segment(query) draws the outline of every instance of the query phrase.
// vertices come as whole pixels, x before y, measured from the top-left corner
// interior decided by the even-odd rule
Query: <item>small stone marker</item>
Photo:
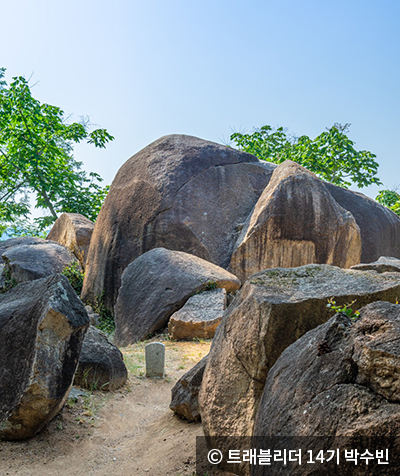
[[[164,376],[165,354],[165,345],[161,343],[157,342],[146,344],[145,349],[146,373],[146,377],[152,377],[161,378]]]

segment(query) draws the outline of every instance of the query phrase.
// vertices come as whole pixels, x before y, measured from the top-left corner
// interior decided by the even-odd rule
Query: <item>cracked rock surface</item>
[[[309,332],[285,350],[269,373],[257,416],[254,431],[254,435],[339,436],[394,436],[400,434],[400,306],[384,302],[375,302],[361,309],[361,318],[354,323],[345,315],[337,314],[326,323]],[[321,343],[326,343],[324,353],[319,351]]]
[[[120,168],[113,182],[96,222],[90,246],[82,298],[91,303],[105,291],[105,303],[111,311],[116,302],[122,274],[129,263],[145,252],[158,247],[187,252],[223,267],[227,267],[236,240],[243,224],[267,184],[275,166],[259,160],[250,154],[191,136],[181,135],[169,135],[161,138],[146,147],[131,158]]]
[[[214,338],[205,371],[199,397],[199,402],[205,436],[252,436],[255,418],[269,371],[284,350],[307,332],[328,320],[333,313],[326,307],[328,298],[333,296],[339,306],[355,300],[354,310],[369,303],[381,300],[395,302],[400,293],[400,279],[398,273],[384,274],[343,269],[328,265],[308,265],[297,268],[287,269],[280,268],[270,269],[252,276],[244,285],[226,312]],[[357,358],[365,363],[358,368],[366,368],[373,350],[363,350]],[[366,373],[374,384],[379,385],[379,372],[385,372],[385,367],[380,366],[373,380],[370,370]],[[285,377],[283,393],[292,387],[292,378],[289,371]],[[353,368],[349,362],[347,371],[343,366],[337,367],[337,372],[351,374]],[[357,383],[361,384],[366,379],[360,369]],[[282,418],[290,418],[289,413],[282,406]],[[307,380],[307,386],[318,385],[318,378],[314,381]],[[384,397],[374,396],[376,401]],[[358,390],[356,385],[351,392]],[[298,358],[292,353],[292,359]],[[387,393],[392,390],[385,387]],[[387,384],[387,379],[381,387]]]

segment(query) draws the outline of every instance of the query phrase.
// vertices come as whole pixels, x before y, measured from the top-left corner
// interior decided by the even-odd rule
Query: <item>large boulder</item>
[[[1,397],[0,410],[0,438],[12,440],[27,438],[38,432],[60,411],[65,402],[72,384],[84,336],[89,324],[89,320],[83,304],[77,296],[66,277],[59,275],[54,275],[48,278],[21,284],[0,296],[0,393]]]
[[[192,368],[182,376],[171,390],[171,398],[170,409],[180,416],[190,421],[196,421],[201,419],[198,402],[198,395],[201,385],[205,367],[208,358],[208,354]]]
[[[254,436],[282,434],[290,436],[345,435],[357,434],[366,436],[400,434],[400,306],[385,302],[375,302],[361,309],[359,319],[355,322],[340,312],[324,324],[309,332],[285,350],[269,372],[256,420]],[[329,398],[329,406],[323,403]]]
[[[362,246],[361,257],[360,262],[367,263],[375,261],[381,256],[391,256],[396,258],[400,258],[400,217],[386,207],[380,204],[374,200],[360,193],[349,190],[325,182],[325,184],[329,191],[338,204],[353,215],[360,229]]]
[[[283,267],[295,267],[311,263],[324,263],[347,268],[360,262],[361,250],[361,242],[360,231],[353,216],[335,201],[323,182],[307,169],[292,161],[286,161],[275,169],[270,181],[247,220],[232,255],[229,269],[243,281],[249,276],[266,268]]]
[[[7,274],[8,279],[12,279],[17,283],[44,278],[57,273],[61,273],[65,267],[70,265],[75,262],[80,266],[74,255],[63,246],[57,243],[44,240],[38,238],[23,240],[17,238],[5,241],[0,250],[3,248],[2,256],[5,266],[2,274]]]
[[[371,270],[375,271],[379,273],[390,272],[400,272],[400,260],[396,258],[384,256],[381,256],[378,260],[370,263],[362,263],[352,266],[351,269],[359,270],[364,271]]]
[[[74,384],[92,390],[112,391],[116,390],[125,384],[128,377],[128,372],[123,360],[123,356],[119,349],[114,345],[102,331],[92,326],[91,325],[85,337],[80,355],[78,368],[75,375]]]
[[[210,285],[225,289],[229,292],[235,292],[240,286],[240,281],[229,272],[196,256],[183,252],[167,250],[163,248],[155,248],[142,255],[130,264],[123,273],[121,287],[115,309],[115,327],[114,342],[119,346],[125,346],[144,338],[167,325],[170,317],[174,312],[181,308],[192,295],[206,289]]]
[[[376,302],[361,309],[361,318],[354,323],[345,314],[338,314],[326,323],[309,332],[285,350],[269,372],[256,419],[254,434],[259,436],[280,435],[300,437],[323,436],[327,442],[331,436],[345,437],[349,447],[358,447],[352,442],[358,442],[360,437],[369,438],[370,443],[384,443],[386,437],[397,437],[400,433],[400,306],[384,302]],[[399,456],[397,447],[397,456],[389,450],[391,466],[376,468],[374,472],[368,472],[364,462],[358,470],[353,464],[353,471],[343,474],[374,474],[397,475],[399,466],[393,460]],[[325,471],[316,474],[338,475],[338,468],[324,465]],[[306,465],[297,474],[305,475],[314,474],[312,465]],[[261,475],[267,474],[260,469],[251,473]]]
[[[190,297],[184,306],[170,317],[168,325],[169,336],[173,339],[178,340],[193,340],[194,338],[211,339],[213,338],[216,330],[222,319],[226,306],[226,289],[212,289],[214,290],[205,291]]]
[[[50,232],[47,237],[47,240],[51,240],[59,243],[64,246],[74,254],[78,259],[84,269],[94,227],[94,223],[82,215],[77,213],[63,213],[55,222]]]
[[[259,160],[253,156],[237,150],[190,136],[180,135],[170,135],[159,139],[136,154],[121,167],[115,178],[97,219],[90,247],[83,292],[84,301],[93,302],[104,293],[104,303],[112,311],[116,301],[123,271],[135,258],[157,246],[193,254],[222,267],[228,267],[235,240],[248,215],[267,184],[275,166]]]
[[[382,300],[395,302],[400,295],[400,277],[398,273],[381,274],[351,270],[346,270],[328,265],[317,265],[313,264],[291,269],[271,269],[255,275],[248,280],[227,310],[213,340],[199,396],[199,401],[205,435],[244,436],[252,436],[254,421],[269,370],[285,349],[308,331],[327,321],[332,313],[327,306],[328,299],[333,296],[339,307],[354,300],[353,309],[357,309],[373,301]]]

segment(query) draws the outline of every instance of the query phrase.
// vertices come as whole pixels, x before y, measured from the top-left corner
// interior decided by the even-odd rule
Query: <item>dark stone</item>
[[[205,435],[244,436],[252,436],[254,421],[269,370],[285,349],[308,331],[327,321],[332,314],[331,309],[327,308],[328,299],[333,296],[338,306],[357,300],[352,306],[354,311],[369,303],[380,300],[395,302],[400,295],[400,275],[396,273],[381,274],[343,269],[327,265],[308,265],[297,268],[285,269],[280,268],[270,269],[252,276],[244,285],[226,312],[213,340],[199,396],[200,411]],[[326,357],[331,355],[326,348],[317,347],[325,341],[321,339],[315,346],[315,353],[323,350]],[[285,384],[290,385],[290,379]]]
[[[42,429],[61,409],[64,404],[71,387],[85,333],[89,324],[89,319],[82,303],[69,283],[66,277],[59,275],[54,275],[48,278],[21,284],[0,296],[0,438],[15,440],[30,437]]]
[[[337,314],[326,323],[309,332],[285,350],[269,372],[256,419],[254,435],[320,436],[398,436],[400,432],[400,306],[384,302],[375,302],[360,309],[361,317],[355,323],[343,314]],[[318,354],[318,345],[325,340],[332,350],[322,355]]]
[[[171,394],[172,398],[170,406],[170,409],[179,415],[190,421],[196,421],[201,419],[198,401],[198,395],[202,381],[205,367],[208,358],[208,354],[191,369],[181,377],[172,389]]]
[[[75,375],[74,384],[92,390],[115,391],[127,382],[128,373],[125,365],[123,361],[123,356],[119,349],[113,344],[109,340],[105,334],[97,328],[90,326],[84,340],[79,360],[79,365]]]
[[[44,240],[37,238],[25,240],[17,238],[4,242],[2,255],[5,265],[3,272],[7,274],[18,283],[44,278],[54,274],[61,273],[65,267],[77,261],[75,257],[63,246],[57,243]]]

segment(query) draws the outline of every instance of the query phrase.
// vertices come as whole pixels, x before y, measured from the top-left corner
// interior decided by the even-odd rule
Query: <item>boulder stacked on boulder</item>
[[[114,312],[123,273],[127,266],[143,253],[158,247],[190,253],[231,271],[243,281],[247,277],[268,267],[292,267],[310,263],[332,264],[342,267],[349,267],[360,262],[369,263],[384,255],[400,258],[400,218],[388,209],[363,195],[324,182],[298,164],[288,161],[277,166],[240,151],[193,137],[181,135],[172,135],[161,138],[140,151],[123,165],[115,177],[95,225],[88,256],[88,263],[82,295],[85,301],[93,304],[101,298],[108,309]]]
[[[224,288],[229,292],[235,292],[240,286],[240,281],[226,270],[195,256],[183,252],[167,250],[163,248],[155,248],[136,259],[125,270],[122,277],[122,283],[115,309],[115,327],[114,342],[120,346],[125,346],[144,338],[167,325],[170,317],[174,312],[181,308],[190,297],[197,292],[205,290],[209,284],[215,285],[220,288]]]
[[[400,294],[400,279],[398,273],[381,274],[351,270],[345,270],[332,266],[313,264],[291,269],[275,268],[252,276],[244,285],[226,312],[214,338],[204,374],[199,401],[205,435],[252,436],[255,417],[269,370],[285,349],[308,331],[327,321],[331,312],[327,305],[327,300],[334,295],[338,306],[354,301],[354,310],[377,300],[396,302]]]
[[[82,344],[89,322],[84,306],[64,276],[54,275],[47,278],[21,284],[0,296],[0,393],[1,397],[0,410],[0,438],[14,440],[27,438],[35,434],[49,422],[62,408],[72,384]]]
[[[87,268],[82,296],[84,300],[92,303],[104,293],[105,305],[112,311],[116,302],[122,274],[128,264],[145,252],[158,247],[190,253],[224,268],[228,266],[236,239],[248,215],[267,184],[275,166],[259,160],[250,154],[183,134],[163,137],[146,147],[126,162],[117,173],[104,204],[97,219],[90,247]]]
[[[94,227],[94,223],[82,215],[77,213],[63,213],[55,222],[51,230],[46,239],[57,242],[64,246],[74,254],[79,261],[82,267],[85,268],[85,264]]]
[[[381,256],[391,256],[396,258],[400,258],[400,218],[394,212],[370,198],[358,192],[351,191],[329,183],[325,184],[332,196],[340,206],[351,213],[355,219],[360,230],[362,247],[360,262],[367,263],[377,260]]]
[[[286,161],[276,168],[268,185],[263,192],[248,219],[239,238],[232,256],[229,269],[243,281],[249,276],[266,268],[282,267],[286,268],[299,266],[311,263],[325,263],[347,268],[360,262],[361,252],[361,240],[360,231],[353,216],[336,202],[322,181],[309,171],[293,161]]]

